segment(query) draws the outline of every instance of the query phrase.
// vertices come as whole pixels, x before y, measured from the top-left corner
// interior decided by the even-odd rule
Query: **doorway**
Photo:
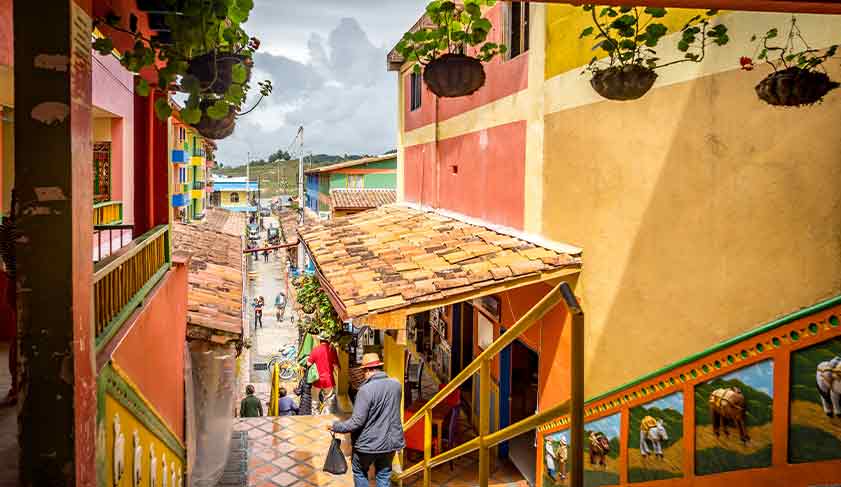
[[[508,401],[502,400],[500,404],[500,429],[536,414],[537,409],[538,387],[538,354],[516,339],[512,344],[505,348],[500,354],[500,398],[508,397]],[[535,485],[536,475],[536,456],[535,431],[531,430],[500,445],[499,453],[502,458],[507,456],[531,485]]]

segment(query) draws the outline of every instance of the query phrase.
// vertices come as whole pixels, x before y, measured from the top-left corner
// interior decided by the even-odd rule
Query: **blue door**
[[[510,425],[510,401],[511,391],[512,359],[511,355],[512,353],[511,344],[500,351],[500,372],[499,395],[499,428],[500,430]],[[499,444],[499,458],[507,458],[509,446],[508,441]],[[500,333],[506,333],[503,328]]]

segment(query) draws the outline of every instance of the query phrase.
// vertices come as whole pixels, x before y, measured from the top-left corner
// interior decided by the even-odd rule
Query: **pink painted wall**
[[[406,147],[404,154],[404,180],[406,200],[442,209],[450,210],[489,222],[522,230],[524,219],[526,122],[519,121],[439,141],[436,148],[434,143]]]
[[[134,222],[134,136],[134,95],[133,91],[134,81],[133,75],[122,67],[114,56],[104,56],[94,53],[92,61],[93,73],[92,77],[93,93],[93,105],[116,116],[112,121],[112,199],[123,201],[123,220],[127,223]]]
[[[470,96],[455,98],[440,98],[436,108],[435,97],[423,83],[421,107],[414,111],[410,111],[410,77],[408,73],[403,77],[404,89],[404,130],[409,131],[432,123],[436,120],[443,121],[528,88],[528,51],[508,61],[499,56],[489,63],[485,63],[486,82],[484,86]],[[488,41],[501,43],[503,34],[502,21],[503,5],[501,1],[487,12],[486,16],[494,25],[488,37]]]
[[[12,0],[0,0],[0,65],[13,65],[13,34],[12,11]]]
[[[153,406],[179,438],[184,439],[184,358],[187,312],[187,267],[179,264],[171,270],[155,294],[147,298],[147,304],[142,313],[113,354],[112,360],[126,373],[142,394]]]

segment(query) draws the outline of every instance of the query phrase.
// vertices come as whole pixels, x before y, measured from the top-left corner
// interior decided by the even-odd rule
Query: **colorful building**
[[[344,162],[305,170],[306,182],[306,207],[316,215],[325,218],[341,216],[373,208],[394,202],[396,198],[397,156],[393,154]]]
[[[210,142],[198,134],[196,130],[180,121],[177,116],[172,118],[170,123],[171,159],[173,166],[172,195],[172,205],[174,209],[174,216],[177,221],[187,222],[203,219],[210,189],[208,174],[212,160],[208,158],[207,148]]]
[[[255,181],[248,181],[246,177],[228,177],[220,175],[214,175],[212,179],[212,185],[211,206],[231,211],[242,212],[256,212],[259,189],[259,183]]]
[[[320,224],[300,232],[323,283],[342,317],[386,331],[384,352],[390,375],[403,378],[406,364],[422,361],[444,385],[467,369],[471,377],[461,385],[461,397],[481,435],[518,423],[530,426],[496,444],[495,454],[507,457],[538,486],[566,485],[569,465],[559,457],[560,446],[590,440],[569,437],[572,379],[581,374],[584,385],[584,431],[602,433],[609,453],[584,463],[586,485],[624,485],[670,478],[669,485],[816,485],[834,481],[841,466],[841,437],[813,383],[815,371],[828,371],[839,354],[841,298],[837,192],[839,139],[808,136],[834,130],[841,94],[831,91],[820,105],[785,111],[760,102],[753,88],[769,71],[741,71],[738,58],[755,52],[750,36],[788,27],[792,14],[727,11],[714,19],[729,26],[730,43],[710,50],[703,62],[664,67],[651,91],[638,101],[616,102],[599,98],[582,71],[593,55],[590,42],[579,37],[591,14],[571,5],[501,2],[486,12],[494,26],[490,39],[508,44],[510,53],[485,65],[486,85],[468,98],[437,99],[394,51],[387,60],[399,83],[398,205]],[[797,14],[797,24],[814,49],[828,48],[841,24],[835,16]],[[566,281],[582,304],[584,345],[575,347],[577,306],[545,305],[559,302],[557,283]],[[661,421],[671,439],[658,444],[667,450],[646,456],[655,443],[639,436],[648,416]],[[741,434],[718,435],[721,415],[747,424]],[[666,21],[674,32],[698,11],[672,9]],[[723,410],[726,401],[751,403],[746,416]],[[826,66],[831,79],[841,78],[838,62]],[[517,328],[514,341],[499,342],[506,331]],[[574,357],[583,354],[584,369],[572,369]],[[678,44],[674,33],[662,45]]]

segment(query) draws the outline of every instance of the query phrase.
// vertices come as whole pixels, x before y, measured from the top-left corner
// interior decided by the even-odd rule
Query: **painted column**
[[[20,203],[16,215],[21,236],[17,240],[19,326],[24,374],[21,384],[20,426],[20,486],[48,485],[87,486],[95,485],[96,384],[94,374],[92,327],[92,201],[91,36],[91,0],[51,2],[49,9],[40,2],[14,0],[15,67],[14,72],[16,117],[15,130],[15,182]]]

